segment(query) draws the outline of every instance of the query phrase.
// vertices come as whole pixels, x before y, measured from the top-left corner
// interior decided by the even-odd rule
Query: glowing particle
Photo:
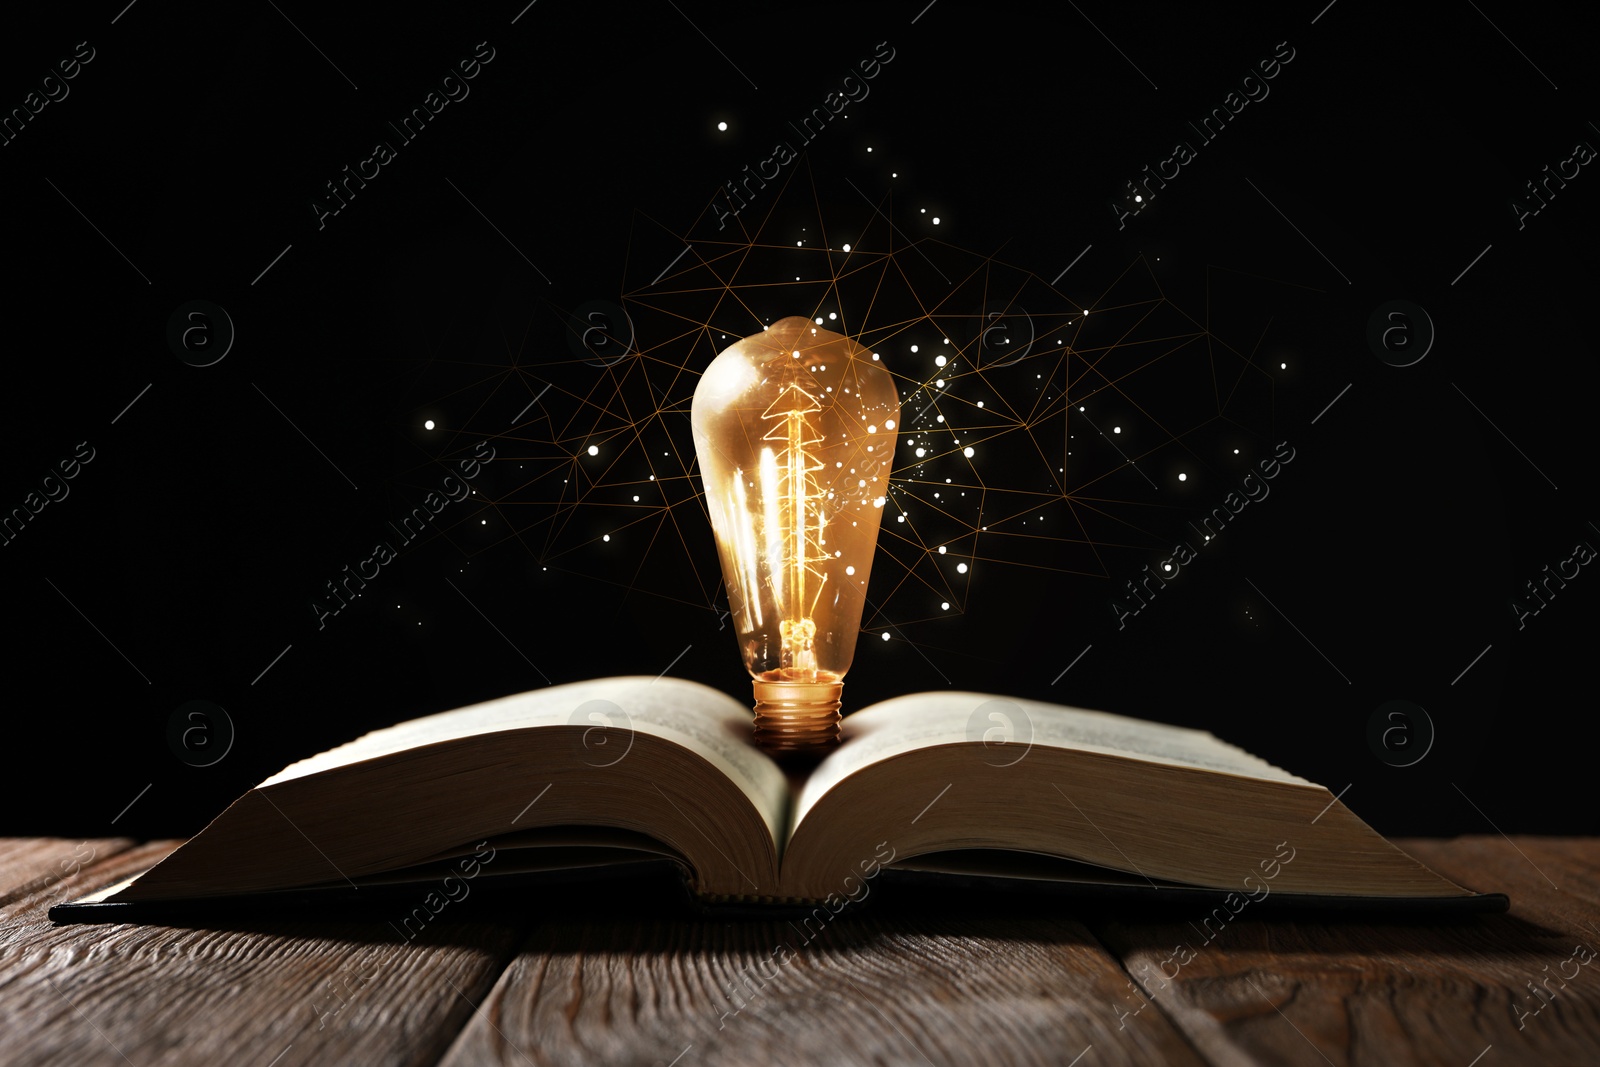
[[[632,495],[634,496],[632,498],[634,502],[638,502],[639,500],[640,499],[638,495]]]
[[[939,554],[943,555],[947,553],[947,549],[946,546],[940,545],[937,550]]]
[[[914,353],[918,352],[918,345],[913,344],[910,348],[910,352]]]
[[[724,121],[719,121],[717,127],[719,131],[727,131],[727,123]]]
[[[949,602],[941,602],[941,610],[949,610],[950,606]]]
[[[843,251],[847,252],[851,251],[851,246],[848,242],[843,245]]]
[[[876,424],[869,424],[868,429],[867,427],[869,433],[876,433]]]
[[[980,409],[984,407],[984,402],[980,400],[976,405]]]
[[[435,426],[434,420],[425,420],[424,427],[427,430],[433,430]]]
[[[926,451],[925,448],[919,447],[915,451],[915,453],[918,458],[922,458],[925,454]]]
[[[851,565],[847,565],[846,570],[846,575],[853,575],[855,572],[855,568]]]
[[[960,563],[957,567],[957,572],[965,574],[968,570],[968,566],[964,563]]]
[[[890,419],[885,422],[886,429],[894,429],[896,424],[894,419]]]
[[[941,221],[939,217],[935,216],[932,220],[933,225],[939,225]]]
[[[943,354],[936,356],[935,361],[936,366],[943,368],[947,363],[947,359]]]
[[[972,458],[975,454],[975,450],[971,446],[964,448],[964,455],[968,458]]]
[[[1179,473],[1178,477],[1180,481],[1186,481],[1187,477],[1186,473]]]
[[[890,634],[887,632],[883,632],[881,635],[882,640],[886,642],[890,640]]]
[[[609,534],[605,534],[607,535],[603,535],[603,541],[608,542],[611,540]]]
[[[597,446],[592,445],[588,447],[587,451],[590,456],[597,456],[599,450]]]
[[[945,387],[945,380],[941,378],[938,378],[935,383],[936,387],[941,389]]]

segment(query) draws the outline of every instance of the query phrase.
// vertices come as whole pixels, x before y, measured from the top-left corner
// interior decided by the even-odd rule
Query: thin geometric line
[[[1307,237],[1272,201],[1257,187],[1246,177],[1245,179],[1272,208],[1292,226],[1296,231],[1326,261],[1347,281],[1347,284],[1353,284],[1347,276]]]
[[[1066,266],[1051,283],[1052,286],[1058,282],[1062,276],[1066,273],[1093,247],[1091,243],[1084,248],[1074,260]]]
[[[933,5],[939,1],[937,0],[930,0],[930,2],[920,11],[918,15],[911,20],[911,24],[914,25]]]
[[[95,1030],[122,1058],[132,1066],[132,1062],[105,1034],[88,1016],[79,1009],[75,1003],[65,996],[50,977],[46,975],[46,979],[57,994]]]
[[[913,825],[947,792],[953,784],[953,782],[946,785],[933,800],[932,799],[912,821]]]
[[[292,643],[276,656],[250,684],[253,686],[292,648]]]
[[[1353,382],[1347,385],[1313,420],[1310,421],[1313,426],[1341,397],[1353,386]]]
[[[676,803],[659,788],[661,787],[652,781],[652,785],[683,819],[687,823],[697,830],[728,863],[738,873],[754,888],[759,888],[758,884],[740,869],[732,863],[732,861],[708,835],[682,811]]]
[[[292,247],[292,242],[283,250],[256,277],[250,284],[253,286],[273,267]]]
[[[126,661],[146,680],[147,684],[153,684],[133,662],[101,631],[99,629],[92,621],[88,619],[87,615],[82,612],[55,584],[55,583],[46,576],[41,575],[62,597],[68,604],[84,618],[86,622],[100,634],[114,650],[118,651],[119,655]]]
[[[447,177],[445,179],[452,187],[505,240],[508,245],[518,252],[521,257],[533,267],[548,284],[553,284],[540,268],[530,259],[481,211],[474,202]]]
[[[493,1020],[488,1013],[484,1013],[485,1020],[506,1043],[518,1051],[521,1056],[531,1064],[535,1063],[521,1048],[509,1039]],[[480,1006],[472,1002],[449,978],[444,979],[461,998],[474,1007],[474,1015],[482,1010]]]
[[[1491,643],[1470,662],[1451,683],[1452,686],[1458,682],[1471,668],[1474,665],[1493,647]]]
[[[113,420],[110,421],[113,426],[153,385],[153,383],[149,383]]]
[[[1492,247],[1492,243],[1485,247],[1467,266],[1450,284],[1455,285]]]
[[[1082,810],[1057,784],[1052,782],[1051,784],[1100,835],[1112,847],[1116,850],[1129,865],[1155,889],[1159,890],[1161,887],[1156,884],[1109,838]]]
[[[652,685],[654,680],[658,680],[662,677],[692,648],[692,643],[684,648],[668,665],[665,669],[652,680]]]
[[[348,82],[354,90],[359,91],[359,87],[345,75],[343,71],[307,36],[299,28],[279,7],[271,0],[267,1],[310,45]]]
[[[1328,4],[1316,17],[1311,20],[1311,25],[1315,25],[1318,20],[1333,6],[1339,1],[1337,0],[1331,0]]]
[[[548,784],[537,796],[526,805],[512,821],[512,825],[516,824],[525,813],[550,789],[554,782]]]
[[[266,395],[261,389],[252,382],[251,385],[266,399],[291,426],[318,451],[321,456],[348,482],[351,484],[353,489],[360,490],[350,478],[339,468],[333,462],[302,430],[272,401]]]
[[[1531,66],[1544,77],[1547,82],[1551,85],[1553,89],[1559,91],[1559,87],[1545,75],[1543,71],[1534,64],[1532,60],[1508,37],[1488,17],[1472,0],[1467,0],[1489,24],[1515,49],[1516,49]]]
[[[88,222],[107,243],[127,262],[146,280],[147,284],[153,284],[147,276],[119,249],[94,223],[67,197],[65,193],[60,190],[48,177],[44,177],[47,183],[51,184],[53,189],[55,189],[69,205],[73,207],[76,212]]]
[[[1058,682],[1092,647],[1092,644],[1086,646],[1072,662],[1065,668],[1058,675],[1051,683],[1052,686]]]
[[[476,610],[516,652],[549,684],[550,680],[541,669],[528,658],[517,645],[499,629],[477,605],[446,576],[446,580],[462,597],[465,601]]]
[[[1553,489],[1558,489],[1558,486],[1547,476],[1544,473],[1513,441],[1473,402],[1466,395],[1453,381],[1452,386],[1473,406],[1508,443],[1512,445],[1535,470],[1551,484]]]
[[[536,0],[530,0],[530,2],[523,8],[521,12],[511,20],[511,25],[515,25],[518,20],[538,1]]]
[[[264,791],[257,789],[253,791],[268,801],[289,824],[349,883],[353,889],[360,890],[358,886],[309,838],[282,810]]]
[[[1538,868],[1514,842],[1488,817],[1478,805],[1474,802],[1456,785],[1452,782],[1452,786],[1469,802],[1480,815],[1482,815],[1489,823],[1513,848],[1517,850],[1522,857],[1555,889],[1560,889],[1557,885],[1545,875],[1542,869]]]
[[[1329,804],[1310,822],[1314,825],[1320,818],[1320,817],[1335,804],[1354,783],[1350,783],[1330,800]]]
[[[146,785],[135,798],[127,804],[111,822],[112,826],[140,799],[145,795],[153,785],[153,782]]]
[[[1334,665],[1330,659],[1301,631],[1299,629],[1281,610],[1276,608],[1276,605],[1267,598],[1265,594],[1260,591],[1251,580],[1246,577],[1247,583],[1251,585],[1254,590],[1271,606],[1295,629],[1297,633],[1311,645],[1322,657],[1326,661],[1346,680],[1347,684],[1353,684],[1336,665]]]
[[[1075,10],[1109,43],[1117,50],[1122,57],[1152,85],[1153,89],[1159,90],[1159,88],[1117,45],[1079,8],[1076,3],[1071,3]]]
[[[669,4],[699,33],[721,56],[751,84],[753,88],[759,91],[759,87],[716,45],[682,10],[672,0],[668,0]]]

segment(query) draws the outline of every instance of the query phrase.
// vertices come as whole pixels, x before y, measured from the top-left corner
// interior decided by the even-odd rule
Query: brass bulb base
[[[842,682],[804,682],[753,680],[755,698],[753,739],[758,746],[769,753],[790,752],[823,753],[838,744],[842,687]]]

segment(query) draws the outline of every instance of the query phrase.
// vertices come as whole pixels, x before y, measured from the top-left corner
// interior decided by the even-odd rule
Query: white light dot
[[[941,602],[941,610],[949,610],[950,606],[948,602]]]
[[[920,213],[926,214],[926,209],[925,208],[921,209],[920,208]]]
[[[885,497],[880,496],[873,499],[873,506],[876,508],[882,508],[885,503]]]
[[[1186,473],[1179,473],[1178,477],[1180,481],[1186,481],[1187,477]]]
[[[876,424],[869,424],[868,429],[867,427],[869,433],[876,433]]]
[[[946,554],[947,550],[946,546],[938,546],[938,553],[942,555]]]
[[[890,641],[890,634],[887,632],[883,632],[881,636],[883,641]]]
[[[836,313],[830,312],[828,316],[829,321],[838,319]]]
[[[843,251],[847,252],[851,251],[851,244],[845,243],[843,246]]]
[[[935,359],[936,366],[940,367],[944,367],[948,361],[944,355],[938,355]]]
[[[975,450],[971,446],[964,448],[964,455],[968,458],[972,458],[975,454]]]
[[[1172,570],[1171,564],[1163,564],[1163,570],[1168,571]]]
[[[597,446],[592,445],[588,447],[587,451],[590,456],[597,456],[599,450]]]
[[[430,419],[425,421],[424,425],[425,429],[429,430],[433,430],[435,426],[434,421]]]
[[[855,568],[851,565],[847,565],[846,570],[846,575],[853,575],[855,572]]]
[[[879,361],[880,357],[878,353],[873,353],[872,356],[873,361]]]
[[[910,348],[910,352],[914,353],[918,352],[918,345],[913,344]]]
[[[1284,362],[1280,364],[1280,369],[1286,369],[1287,364]]]
[[[1233,454],[1239,454],[1239,448],[1238,450],[1237,448],[1233,450]]]
[[[603,541],[608,542],[611,540],[609,534],[605,534],[607,535],[603,535]]]
[[[933,225],[939,225],[941,221],[939,217],[935,216],[932,220]]]
[[[925,454],[925,449],[919,446],[915,451],[915,453],[918,458],[922,458]]]
[[[885,424],[886,429],[894,429],[896,424],[894,419],[888,419]]]
[[[727,123],[724,121],[719,121],[717,127],[719,131],[727,131]]]
[[[1142,195],[1136,195],[1134,198],[1136,203],[1142,202],[1143,198]]]
[[[632,495],[634,496],[632,498],[634,502],[638,502],[639,500],[640,499],[638,495]]]
[[[945,380],[941,378],[937,379],[936,380],[935,384],[937,388],[944,388],[945,384]]]
[[[905,517],[906,516],[902,515],[897,517],[897,521],[901,523],[905,522]]]
[[[980,409],[984,407],[984,401],[978,401],[976,405]]]
[[[936,421],[940,423],[944,423],[945,419],[943,415],[936,416]]]
[[[820,325],[824,322],[823,318],[819,316],[815,320],[816,324]]]
[[[870,153],[874,150],[870,146],[865,150],[869,153]]]
[[[958,573],[966,573],[968,570],[968,566],[964,563],[960,563],[957,567]]]
[[[863,488],[866,486],[866,482],[863,478],[858,481],[858,488]]]

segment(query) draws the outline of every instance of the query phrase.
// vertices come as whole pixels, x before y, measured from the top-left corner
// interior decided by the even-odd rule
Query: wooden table
[[[1479,837],[1398,843],[1443,874],[1475,888],[1509,894],[1511,913],[1420,922],[1243,912],[1210,942],[1182,915],[981,894],[871,900],[860,914],[845,913],[791,956],[776,947],[802,943],[785,919],[692,918],[670,903],[613,888],[575,893],[568,906],[542,914],[487,892],[452,905],[409,941],[383,913],[198,922],[190,927],[52,924],[48,906],[143,869],[177,844],[126,840],[0,839],[0,1063],[89,1065],[498,1064],[623,1064],[910,1063],[1407,1065],[1600,1064],[1600,899],[1600,847],[1594,839]]]

